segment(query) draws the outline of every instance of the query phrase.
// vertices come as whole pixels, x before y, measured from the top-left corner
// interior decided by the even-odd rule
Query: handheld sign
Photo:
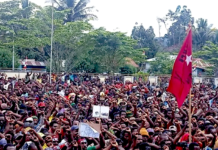
[[[79,126],[79,135],[82,137],[88,137],[95,138],[99,138],[100,134],[99,132],[98,132],[86,123],[80,123]]]
[[[134,81],[134,77],[132,76],[124,76],[124,83],[126,83],[128,81],[133,83]]]
[[[109,107],[107,106],[103,106],[93,105],[93,111],[92,116],[98,118],[102,118],[107,119],[109,116]]]

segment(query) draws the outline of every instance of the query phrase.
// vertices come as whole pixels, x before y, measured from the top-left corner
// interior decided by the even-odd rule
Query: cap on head
[[[26,121],[28,121],[29,123],[29,121],[33,122],[33,118],[31,117],[27,118]]]
[[[172,131],[177,132],[177,127],[173,125],[169,127],[169,130]]]
[[[71,127],[71,131],[73,131],[78,129],[80,128],[76,125],[74,125]]]
[[[140,134],[143,136],[149,136],[148,131],[144,128],[143,127],[140,131]]]
[[[4,146],[8,143],[7,142],[4,138],[0,140],[0,146]]]
[[[154,133],[154,129],[150,128],[148,128],[147,131],[149,133]]]
[[[45,103],[44,102],[40,102],[38,105],[38,107],[45,107]]]
[[[32,116],[33,119],[38,119],[38,117],[36,116]]]

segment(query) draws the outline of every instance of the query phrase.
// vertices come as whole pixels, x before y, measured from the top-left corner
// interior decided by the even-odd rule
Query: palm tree
[[[22,8],[23,9],[27,8],[29,5],[29,0],[21,0]]]
[[[213,42],[217,44],[218,44],[218,30],[216,29],[212,29],[215,33],[213,38]]]
[[[65,23],[68,22],[72,22],[80,20],[95,19],[97,19],[97,16],[93,14],[92,13],[94,7],[88,7],[87,5],[89,2],[89,0],[54,0],[54,2],[56,5],[57,10],[61,11],[64,10],[69,10],[64,21]]]
[[[207,18],[206,20],[201,18],[202,19],[198,19],[197,22],[196,20],[197,26],[198,27],[194,28],[193,41],[196,46],[201,49],[205,44],[206,42],[210,40],[214,37],[214,32],[215,34],[214,30],[211,29],[212,25],[208,25]]]

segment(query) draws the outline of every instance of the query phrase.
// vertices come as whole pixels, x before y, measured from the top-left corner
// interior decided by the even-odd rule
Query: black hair
[[[54,126],[52,125],[57,124],[59,123],[56,121],[52,121],[50,124],[50,126]]]
[[[13,144],[9,143],[5,145],[3,150],[7,150],[8,147],[13,146],[15,146]]]
[[[193,144],[192,142],[189,146],[189,148],[190,150],[194,149],[195,146],[199,146],[199,143],[198,145],[195,141]]]
[[[167,111],[172,111],[172,109],[171,108],[167,108]]]
[[[42,128],[40,132],[42,132],[44,134],[48,132],[48,129],[46,128]]]
[[[146,150],[147,148],[151,149],[151,145],[150,147],[147,143],[141,143],[138,145],[139,149],[140,150]]]
[[[131,131],[132,133],[135,129],[139,129],[137,127],[133,127],[132,129],[131,127]]]
[[[199,118],[198,121],[202,120],[203,121],[205,122],[205,119],[203,118]]]
[[[177,146],[181,147],[186,148],[188,144],[186,143],[188,142],[179,142],[178,141]]]
[[[207,127],[207,129],[210,133],[211,131],[210,130],[215,128],[211,125]]]
[[[120,112],[120,116],[122,112],[126,113],[126,111],[122,110]]]
[[[13,131],[9,131],[7,132],[6,133],[6,134],[10,134],[12,137],[13,139],[14,135]]]
[[[192,118],[195,118],[197,121],[198,117],[196,115],[192,115]]]
[[[64,114],[63,113],[59,113],[58,112],[57,117],[64,116]]]

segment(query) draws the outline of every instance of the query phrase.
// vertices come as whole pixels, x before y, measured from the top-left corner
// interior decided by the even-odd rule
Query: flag
[[[188,33],[186,37],[178,55],[175,61],[171,77],[168,89],[166,90],[169,92],[173,94],[176,98],[178,103],[178,107],[181,107],[186,98],[186,97],[189,92],[192,85],[192,34],[191,25],[188,30],[187,29]]]

